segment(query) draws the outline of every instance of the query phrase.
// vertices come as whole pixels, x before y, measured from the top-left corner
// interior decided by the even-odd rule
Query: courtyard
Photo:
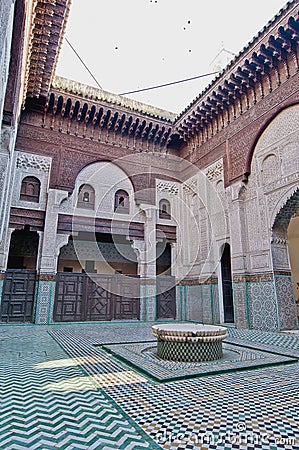
[[[176,363],[159,360],[155,355],[156,340],[151,331],[152,323],[129,322],[63,324],[55,325],[0,325],[0,338],[2,359],[0,369],[1,391],[1,425],[0,450],[36,449],[40,450],[119,449],[273,449],[299,449],[298,411],[299,335],[227,328],[228,336],[224,343],[223,359],[212,363]]]

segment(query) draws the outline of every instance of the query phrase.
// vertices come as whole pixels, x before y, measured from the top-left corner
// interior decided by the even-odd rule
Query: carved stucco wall
[[[207,323],[219,323],[220,317],[218,285],[216,281],[221,253],[221,249],[224,243],[229,241],[228,193],[224,189],[223,159],[221,158],[182,183],[179,190],[177,201],[179,205],[178,209],[177,232],[178,240],[177,244],[178,260],[178,273],[180,277],[187,277],[179,290],[182,303],[186,308],[185,315],[188,320],[195,320]]]
[[[23,152],[15,151],[14,157],[15,163],[14,177],[12,193],[12,206],[16,207],[40,210],[45,210],[46,206],[49,177],[51,166],[51,158],[49,157],[41,156]],[[40,195],[38,203],[34,203],[20,200],[20,195],[22,180],[28,176],[32,176],[37,178],[40,182]]]
[[[297,212],[296,216],[291,219],[290,225],[288,229],[288,236],[289,250],[290,260],[292,271],[292,278],[297,309],[297,315],[299,318],[299,217]]]
[[[134,216],[134,220],[140,220],[142,216],[139,216],[140,210],[136,205],[134,199],[134,191],[132,183],[124,171],[114,164],[109,162],[98,162],[85,167],[78,175],[76,181],[74,190],[71,196],[62,202],[60,209],[60,213],[74,213],[78,216],[86,216],[112,218],[116,219],[119,214],[114,214],[114,198],[117,190],[124,190],[129,194],[130,204],[130,210],[127,216],[121,215],[123,220],[130,219]],[[79,188],[85,184],[89,184],[95,189],[95,210],[77,208],[77,203]]]
[[[299,187],[299,105],[288,108],[275,117],[260,137],[255,149],[251,167],[251,172],[244,200],[245,204],[248,238],[248,254],[247,267],[249,271],[268,271],[273,268],[271,257],[271,248],[270,244],[275,220],[279,212],[285,205],[287,201]]]
[[[223,243],[228,239],[228,226],[227,203],[226,194],[223,187],[223,160],[217,161],[203,171],[198,171],[196,175],[182,183],[180,187],[178,199],[179,207],[177,231],[178,241],[177,247],[178,251],[181,255],[179,273],[204,280],[215,274],[219,260],[219,249]]]
[[[242,199],[245,216],[245,224],[243,231],[246,241],[244,251],[245,266],[244,271],[251,274],[275,274],[273,281],[261,280],[249,283],[246,288],[249,313],[250,327],[270,330],[292,328],[297,326],[294,298],[290,273],[287,242],[287,228],[291,215],[299,206],[299,197],[294,195],[299,187],[299,106],[295,105],[286,109],[276,116],[262,134],[256,146],[251,166],[251,174],[247,185],[243,190]]]
[[[12,33],[13,17],[15,0],[1,0],[0,5],[0,21],[1,25],[0,30],[0,122],[2,125],[2,120],[3,108],[7,83],[8,74],[10,57],[10,53]]]
[[[295,327],[297,323],[290,277],[286,272],[282,274],[278,271],[290,270],[287,247],[286,228],[292,214],[296,211],[297,197],[293,194],[299,189],[299,106],[293,106],[279,113],[263,132],[256,146],[251,167],[251,173],[248,183],[239,182],[225,189],[221,167],[221,161],[217,161],[205,169],[205,174],[214,185],[222,201],[223,209],[229,233],[222,236],[217,231],[215,246],[219,250],[224,242],[229,242],[231,246],[232,266],[234,281],[235,318],[238,327],[244,328],[248,327],[271,330]],[[205,254],[206,246],[210,244],[209,231],[204,212],[200,211],[198,224],[199,225],[201,256]],[[279,226],[286,229],[278,232],[277,218],[279,218]],[[221,222],[220,214],[215,226]],[[221,303],[221,286],[219,286],[219,294]],[[244,276],[250,275],[249,279]]]

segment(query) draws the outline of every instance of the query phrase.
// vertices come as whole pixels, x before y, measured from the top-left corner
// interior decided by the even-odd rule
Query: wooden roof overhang
[[[175,125],[175,129],[178,134],[179,139],[186,143],[201,131],[205,130],[209,124],[231,105],[235,104],[238,99],[245,97],[256,84],[261,84],[263,80],[269,76],[270,71],[277,71],[278,66],[286,61],[289,55],[295,58],[298,71],[298,59],[299,19],[299,8],[298,1],[294,0],[287,5],[248,45],[231,63],[207,88],[197,99],[178,116]],[[288,64],[285,68],[288,72]],[[249,103],[246,108],[249,109]]]
[[[173,122],[174,114],[168,113],[170,117],[162,117],[155,113],[155,109],[147,105],[143,105],[144,108],[149,107],[148,111],[141,111],[133,107],[135,103],[129,99],[122,106],[122,100],[118,95],[106,93],[98,89],[88,88],[101,96],[98,100],[95,95],[88,96],[59,88],[52,87],[48,96],[45,112],[44,120],[45,126],[63,132],[70,133],[71,123],[73,130],[77,128],[76,135],[83,137],[88,137],[92,139],[95,134],[105,130],[109,135],[114,143],[121,138],[129,138],[132,140],[141,140],[151,145],[151,148],[159,147],[161,150],[166,152],[166,148],[174,143],[176,137],[173,132]],[[69,81],[73,86],[77,84],[82,84]]]
[[[71,0],[38,0],[34,2],[32,17],[32,27],[30,39],[31,43],[29,48],[25,78],[25,96],[28,99],[39,99],[40,103],[45,103],[53,79],[57,61],[65,31],[65,28],[70,8]]]

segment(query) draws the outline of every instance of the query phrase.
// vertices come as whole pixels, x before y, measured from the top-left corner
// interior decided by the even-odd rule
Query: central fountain
[[[196,324],[183,323],[167,324],[164,323],[151,326],[153,334],[158,339],[157,348],[157,356],[165,360],[181,362],[202,362],[218,360],[223,357],[222,342],[227,336],[227,331],[225,327],[212,325]]]

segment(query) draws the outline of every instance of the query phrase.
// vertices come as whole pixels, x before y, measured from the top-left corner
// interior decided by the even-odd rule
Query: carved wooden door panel
[[[86,277],[84,274],[76,273],[58,273],[56,280],[56,289],[54,311],[54,320],[59,322],[63,321],[80,321],[84,320],[84,305],[86,294]]]
[[[93,321],[107,321],[112,320],[113,316],[113,295],[111,291],[112,283],[112,277],[99,276],[93,275],[92,279],[88,278],[88,285],[86,297],[86,312],[84,320]]]
[[[139,278],[135,277],[124,276],[120,275],[121,276],[115,276],[113,280],[114,282],[114,291],[116,295],[114,295],[113,314],[113,318],[116,320],[128,320],[139,319],[140,315],[140,282]]]
[[[140,312],[139,283],[139,278],[132,278],[125,276],[109,276],[93,274],[91,279],[86,274],[76,273],[57,273],[54,313],[54,321],[60,322],[63,321],[97,321],[126,320],[139,319]]]
[[[34,318],[35,295],[36,287],[36,272],[29,270],[12,270],[6,270],[4,281],[2,297],[0,315],[1,322],[33,322]]]
[[[176,296],[175,277],[162,276],[161,277],[157,277],[157,281],[156,310],[157,319],[176,319]]]

